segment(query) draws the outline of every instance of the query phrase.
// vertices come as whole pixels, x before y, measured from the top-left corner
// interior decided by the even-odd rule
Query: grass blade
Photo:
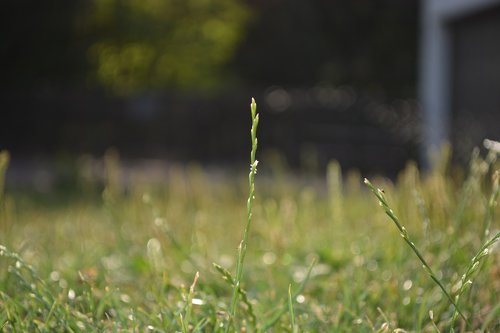
[[[235,281],[233,287],[233,293],[230,308],[230,321],[227,326],[226,331],[231,327],[235,317],[238,299],[243,272],[244,260],[246,255],[249,235],[252,219],[252,211],[253,203],[255,198],[254,194],[255,190],[255,176],[257,172],[257,166],[258,162],[256,159],[256,152],[258,143],[257,136],[257,129],[259,121],[259,115],[256,111],[257,106],[255,101],[252,97],[251,106],[251,117],[252,121],[251,132],[251,143],[252,145],[250,157],[250,170],[248,178],[249,184],[249,193],[247,201],[247,222],[245,227],[242,241],[240,243],[238,250],[238,257],[236,269]]]
[[[294,299],[301,293],[302,293],[306,285],[310,278],[311,273],[313,268],[316,263],[316,260],[313,260],[310,265],[304,279],[299,286],[299,288],[292,294],[292,298]],[[281,317],[287,310],[287,306],[283,305],[280,310],[277,311],[269,321],[265,324],[264,325],[262,331],[266,331],[272,327]]]
[[[298,332],[298,327],[296,324],[295,314],[294,312],[292,295],[291,290],[291,284],[289,284],[288,293],[288,304],[290,316],[292,332],[294,333]]]
[[[461,286],[455,298],[455,303],[458,304],[461,296],[467,289],[472,283],[471,278],[474,273],[479,269],[479,264],[481,260],[489,254],[489,248],[495,244],[500,238],[500,231],[495,236],[481,246],[480,250],[477,253],[472,259],[467,269],[465,274],[461,277]],[[454,332],[454,325],[458,315],[456,307],[452,317],[450,332]]]
[[[432,280],[437,284],[443,293],[454,307],[458,314],[469,324],[468,320],[463,313],[458,307],[456,303],[446,289],[442,283],[433,271],[418,249],[415,245],[411,240],[406,229],[401,223],[398,218],[388,204],[385,198],[385,196],[382,190],[375,188],[369,180],[365,178],[364,182],[378,199],[380,204],[385,212],[394,223],[400,232],[401,236],[422,263],[423,267],[429,275]]]

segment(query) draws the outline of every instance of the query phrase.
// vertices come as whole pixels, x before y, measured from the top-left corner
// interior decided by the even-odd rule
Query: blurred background
[[[249,99],[255,96],[261,117],[259,132],[261,157],[297,170],[322,171],[330,160],[337,159],[344,168],[355,168],[363,172],[395,175],[409,159],[421,161],[422,148],[445,137],[460,145],[467,157],[473,145],[480,144],[487,131],[493,136],[498,134],[500,73],[498,65],[500,8],[497,1],[479,1],[487,4],[445,19],[445,26],[460,53],[447,54],[446,64],[457,69],[459,76],[450,78],[452,95],[440,94],[461,112],[446,111],[440,118],[445,123],[434,137],[426,141],[425,123],[434,119],[420,111],[418,100],[422,92],[417,83],[425,67],[421,26],[433,1],[362,0],[358,1],[292,0],[63,0],[31,1],[2,1],[0,19],[2,42],[0,49],[2,72],[0,79],[0,149],[8,149],[12,156],[11,178],[23,178],[22,171],[52,161],[72,161],[83,155],[100,158],[108,148],[115,147],[124,161],[198,162],[204,165],[231,166],[248,164],[250,118]],[[477,36],[490,36],[485,40],[478,41]],[[482,114],[475,108],[479,100]],[[474,128],[473,134],[467,134],[467,128]]]

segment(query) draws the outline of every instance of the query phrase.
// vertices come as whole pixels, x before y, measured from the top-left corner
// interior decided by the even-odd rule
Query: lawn
[[[424,174],[411,162],[395,180],[372,176],[373,193],[356,170],[342,173],[339,164],[332,160],[324,176],[298,174],[263,159],[251,169],[233,170],[227,174],[206,170],[196,165],[170,166],[163,177],[153,182],[135,176],[122,183],[119,157],[111,151],[104,159],[105,175],[103,182],[93,177],[87,164],[81,164],[73,189],[43,195],[7,188],[0,198],[0,326],[3,332],[390,332],[500,332],[500,255],[494,244],[499,229],[498,208],[495,203],[499,192],[496,153],[491,151],[486,157],[474,151],[467,171],[449,164],[449,154],[443,153],[435,169]],[[3,169],[0,165],[0,189],[3,193]],[[2,153],[0,160],[7,165],[7,153]],[[248,192],[255,184],[255,194]]]

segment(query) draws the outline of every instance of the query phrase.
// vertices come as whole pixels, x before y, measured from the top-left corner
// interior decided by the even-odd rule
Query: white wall
[[[496,4],[500,4],[500,0],[422,0],[421,25],[420,60],[420,85],[419,90],[424,122],[424,140],[422,154],[422,158],[425,166],[429,167],[431,163],[431,156],[449,137],[450,115],[451,55],[453,51],[451,47],[451,32],[447,24],[452,20],[467,16]]]

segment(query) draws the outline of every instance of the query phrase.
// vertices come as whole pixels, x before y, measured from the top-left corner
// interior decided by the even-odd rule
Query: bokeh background
[[[228,166],[247,163],[249,147],[249,97],[256,97],[261,116],[260,155],[298,170],[320,171],[334,158],[345,168],[356,168],[363,172],[395,175],[409,159],[420,161],[422,138],[422,119],[417,100],[421,1],[371,0],[350,1],[298,0],[78,0],[72,1],[48,0],[44,1],[6,1],[1,3],[0,20],[2,74],[0,78],[0,148],[10,150],[15,169],[52,160],[71,160],[86,154],[100,158],[109,147],[115,147],[124,160],[158,160]],[[491,17],[496,23],[499,10],[495,8]],[[468,31],[457,24],[465,35]]]

